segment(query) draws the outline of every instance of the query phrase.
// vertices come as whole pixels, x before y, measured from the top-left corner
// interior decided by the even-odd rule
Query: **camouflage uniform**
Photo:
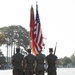
[[[48,64],[48,68],[47,72],[48,70],[48,75],[58,75],[56,74],[56,70],[55,61],[57,60],[57,56],[56,56],[53,54],[49,54],[46,58]]]
[[[45,55],[41,53],[40,53],[36,55],[36,60],[37,64],[36,69],[36,75],[44,75],[44,65]]]
[[[23,70],[22,65],[23,57],[25,56],[21,55],[23,54],[17,53],[16,54],[12,56],[12,60],[13,68],[13,75],[23,75]]]
[[[34,73],[34,66],[35,60],[35,56],[30,53],[25,57],[26,64],[25,73],[27,75],[33,75]]]

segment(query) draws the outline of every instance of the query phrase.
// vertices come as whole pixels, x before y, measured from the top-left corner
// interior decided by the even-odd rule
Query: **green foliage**
[[[5,36],[1,31],[0,34],[0,46],[5,43]]]
[[[4,56],[1,51],[0,49],[0,66],[2,64],[6,64],[6,60]]]
[[[70,64],[74,67],[75,67],[75,53],[73,53],[71,57],[66,57],[66,56],[63,58],[58,59],[58,65],[61,65],[66,67],[69,63]]]
[[[64,66],[72,62],[70,58],[68,57],[64,57],[63,60],[63,64]]]
[[[74,53],[71,57],[72,63],[75,67],[75,55]]]
[[[26,49],[30,43],[29,33],[26,29],[19,25],[15,26],[17,25],[13,25],[11,26],[0,28],[0,32],[4,33],[5,37],[5,44],[9,45],[13,45],[14,42],[16,45],[16,46],[23,47],[26,51]]]

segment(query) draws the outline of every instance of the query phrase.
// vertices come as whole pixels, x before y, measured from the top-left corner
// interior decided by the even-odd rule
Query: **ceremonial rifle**
[[[55,47],[54,51],[54,55],[55,55],[57,46],[57,41]]]

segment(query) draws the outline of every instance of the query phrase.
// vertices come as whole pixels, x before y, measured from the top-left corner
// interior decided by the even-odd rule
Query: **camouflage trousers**
[[[25,75],[34,75],[34,70],[26,70],[25,73]]]
[[[48,70],[47,73],[48,71],[48,75],[57,75],[56,70]]]
[[[44,75],[44,70],[38,70],[37,68],[36,73],[36,75]]]
[[[23,69],[18,68],[14,68],[13,71],[13,75],[23,75]]]

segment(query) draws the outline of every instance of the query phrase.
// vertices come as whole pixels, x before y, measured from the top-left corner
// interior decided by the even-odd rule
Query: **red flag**
[[[32,52],[35,56],[36,54],[36,53],[34,49],[34,44],[35,46],[34,41],[34,27],[35,23],[34,14],[34,10],[32,6],[31,5],[30,16],[30,34],[31,42]]]

